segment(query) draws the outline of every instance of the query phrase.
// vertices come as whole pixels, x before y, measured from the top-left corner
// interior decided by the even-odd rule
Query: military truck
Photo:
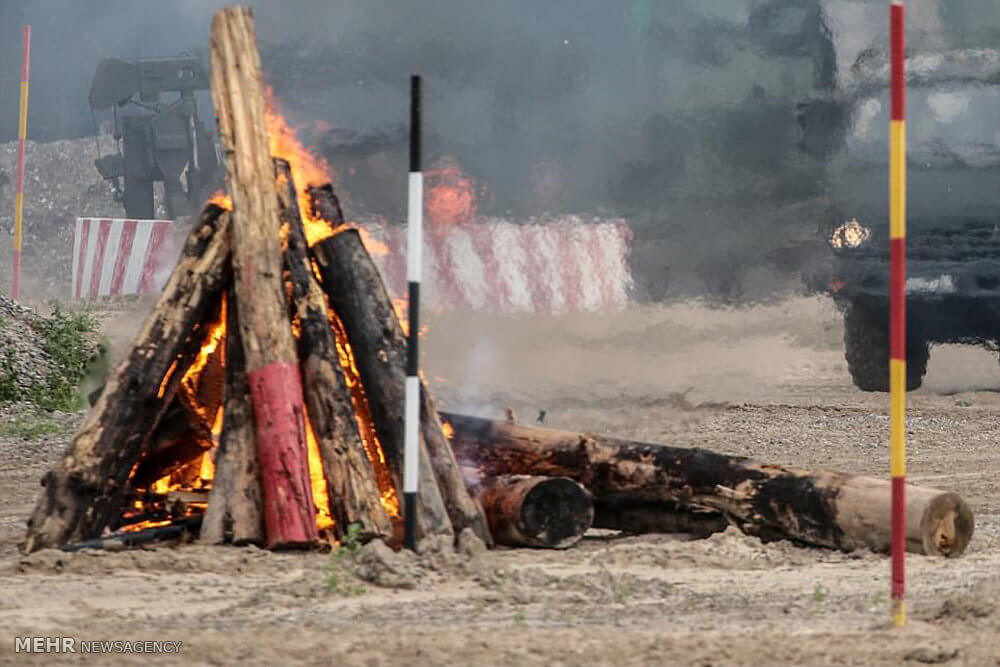
[[[174,219],[190,214],[213,188],[218,178],[218,159],[213,136],[199,119],[195,91],[209,89],[209,75],[198,58],[191,56],[130,60],[104,59],[99,63],[89,92],[89,103],[93,111],[112,110],[117,152],[97,158],[95,165],[103,178],[111,182],[117,199],[122,202],[128,217],[144,219],[154,218],[154,181],[163,182],[166,214]],[[175,99],[165,103],[161,98],[166,93],[179,93]]]
[[[908,156],[907,241],[907,389],[920,387],[933,343],[972,343],[994,347],[1000,339],[1000,51],[977,49],[918,54],[908,58],[907,137]],[[888,391],[889,282],[888,231],[888,67],[885,55],[869,51],[856,62],[841,97],[846,123],[842,146],[830,162],[830,189],[835,225],[828,238],[833,252],[833,277],[829,288],[845,316],[845,354],[854,384],[865,391]]]

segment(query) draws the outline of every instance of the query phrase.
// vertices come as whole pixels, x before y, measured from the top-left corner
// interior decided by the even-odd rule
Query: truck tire
[[[874,392],[889,392],[889,341],[888,318],[886,312],[872,311],[856,306],[850,306],[845,313],[845,356],[853,382],[860,390]],[[920,387],[925,374],[929,357],[929,347],[926,341],[917,336],[908,335],[907,343],[906,390],[911,391]]]

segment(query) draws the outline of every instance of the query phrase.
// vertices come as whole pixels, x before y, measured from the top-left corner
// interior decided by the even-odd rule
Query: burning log
[[[218,118],[219,136],[225,151],[229,189],[234,201],[233,256],[236,300],[239,310],[239,323],[255,420],[256,436],[262,479],[267,546],[273,548],[311,545],[318,540],[308,466],[304,401],[294,341],[288,326],[282,276],[278,207],[273,164],[269,149],[261,73],[252,14],[248,7],[234,7],[221,10],[213,18],[211,48],[213,100]]]
[[[475,466],[486,476],[510,474],[565,476],[583,484],[598,500],[612,495],[637,494],[643,499],[675,502],[683,506],[720,512],[745,532],[767,540],[789,539],[812,545],[848,550],[865,547],[887,553],[890,540],[890,483],[880,479],[836,473],[804,471],[757,463],[742,457],[728,456],[701,449],[690,449],[629,441],[603,436],[544,429],[446,413],[442,416],[453,428],[452,448],[461,460]],[[973,513],[958,494],[910,485],[906,489],[908,550],[916,553],[954,557],[961,555],[971,539],[974,527]]]
[[[403,399],[405,371],[405,340],[378,272],[355,230],[348,230],[320,242],[311,248],[321,272],[324,291],[343,325],[363,384],[378,438],[393,476],[396,489],[402,489]],[[417,534],[420,538],[435,535],[453,535],[454,531],[425,446],[421,442],[420,491],[417,504]]]
[[[200,336],[230,278],[230,214],[213,205],[208,205],[189,235],[178,264],[136,338],[131,350],[109,377],[104,390],[76,434],[67,454],[43,479],[43,491],[30,518],[23,548],[27,552],[97,537],[118,515],[127,491],[129,476],[175,395],[182,375],[175,368],[188,366],[201,340]]]
[[[287,162],[275,160],[281,213],[287,240],[285,263],[291,283],[291,300],[299,326],[298,352],[302,368],[309,419],[321,453],[332,518],[335,522],[335,533],[339,538],[345,534],[349,525],[359,524],[364,535],[389,539],[393,537],[393,525],[380,500],[381,496],[372,463],[369,459],[359,430],[349,390],[339,359],[328,303],[313,273],[291,172]]]
[[[245,360],[238,324],[238,305],[231,288],[228,295],[225,354],[225,384],[223,428],[215,460],[216,469],[208,505],[201,528],[200,541],[210,544],[218,544],[228,540],[236,545],[264,543],[264,531],[261,500],[261,482],[254,428],[254,419],[245,368]]]
[[[547,477],[516,475],[502,475],[484,479],[474,490],[475,497],[484,509],[493,539],[496,543],[511,546],[524,546],[563,549],[574,545],[592,525],[594,510],[590,495],[580,484],[564,477]]]
[[[404,439],[404,386],[406,374],[406,340],[378,270],[365,248],[357,230],[346,230],[336,234],[314,245],[311,249],[321,275],[323,288],[342,323],[354,355],[370,406],[374,423],[396,482],[396,489],[401,488],[402,460],[401,450]],[[481,509],[469,495],[462,475],[441,426],[437,411],[427,389],[422,386],[421,406],[420,493],[418,500],[417,536],[457,533],[468,527],[487,544],[492,544],[487,523]],[[311,188],[315,211],[337,228],[343,224],[332,188]]]

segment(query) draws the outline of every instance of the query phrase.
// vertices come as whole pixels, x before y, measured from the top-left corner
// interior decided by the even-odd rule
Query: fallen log
[[[702,449],[673,447],[589,434],[544,429],[443,412],[441,417],[453,427],[452,447],[462,464],[474,466],[484,477],[507,474],[566,476],[582,484],[598,499],[625,494],[639,494],[643,499],[673,502],[686,507],[718,511],[743,531],[766,540],[789,539],[810,545],[849,550],[867,547],[879,552],[888,552],[890,541],[890,483],[881,479],[837,473],[805,471],[763,464],[741,457],[729,456]],[[974,531],[973,513],[958,494],[911,485],[906,486],[907,519],[907,550],[916,553],[954,557],[963,554]]]
[[[308,466],[304,401],[294,341],[288,322],[281,263],[278,206],[273,164],[269,149],[261,74],[252,13],[248,7],[238,6],[217,11],[212,23],[211,54],[212,95],[218,120],[219,135],[226,157],[227,180],[233,201],[233,270],[240,329],[253,408],[262,482],[267,547],[271,548],[308,546],[317,543],[318,539]]]
[[[61,546],[61,550],[65,552],[73,552],[88,549],[115,551],[135,547],[154,542],[182,539],[196,532],[202,524],[202,516],[180,519],[166,526],[150,528],[133,532],[120,532],[99,538],[66,544]]]
[[[591,526],[594,516],[594,507],[589,493],[579,484],[565,477],[547,477],[516,475],[503,475],[486,478],[475,487],[473,493],[485,512],[494,542],[504,545],[565,549],[578,542]]]
[[[323,288],[347,335],[370,406],[373,420],[398,489],[402,478],[402,446],[404,439],[404,391],[406,372],[406,340],[378,270],[365,248],[357,230],[345,230],[315,244],[311,249],[321,275]],[[470,497],[460,470],[445,437],[431,396],[422,383],[421,398],[420,495],[418,499],[417,537],[435,534],[459,534],[466,526],[489,545],[491,540],[487,523],[481,509]],[[315,210],[324,216],[339,215],[333,212],[335,202],[331,188],[310,188]],[[341,227],[343,220],[326,218],[335,227]]]
[[[259,545],[264,543],[260,469],[256,454],[254,419],[245,369],[245,360],[238,325],[238,306],[232,288],[228,294],[225,348],[225,384],[223,426],[215,462],[215,475],[207,509],[201,526],[200,541],[209,544],[219,544],[228,541],[235,545],[255,544]]]
[[[177,265],[129,351],[108,378],[105,388],[78,430],[65,457],[42,479],[43,491],[30,518],[23,548],[25,552],[95,538],[118,516],[129,486],[129,477],[174,397],[183,371],[197,351],[206,326],[230,277],[230,215],[217,206],[208,205],[189,235]]]
[[[594,528],[610,529],[637,535],[651,533],[686,534],[696,538],[702,538],[725,530],[729,523],[721,512],[709,510],[695,510],[670,501],[649,501],[630,494],[621,494],[602,497],[594,500]]]
[[[294,314],[299,323],[298,354],[302,370],[308,416],[321,454],[335,536],[344,537],[350,525],[357,525],[365,539],[376,538],[393,539],[393,525],[380,500],[381,494],[358,427],[348,386],[340,362],[326,298],[313,273],[298,205],[296,188],[288,162],[275,160],[282,223],[287,244],[284,262],[291,286],[291,298]]]

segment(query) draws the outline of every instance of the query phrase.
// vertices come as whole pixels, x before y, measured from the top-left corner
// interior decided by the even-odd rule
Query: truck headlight
[[[871,230],[858,222],[856,218],[849,221],[844,223],[835,229],[829,240],[832,247],[837,249],[846,248],[859,248],[871,239]]]

